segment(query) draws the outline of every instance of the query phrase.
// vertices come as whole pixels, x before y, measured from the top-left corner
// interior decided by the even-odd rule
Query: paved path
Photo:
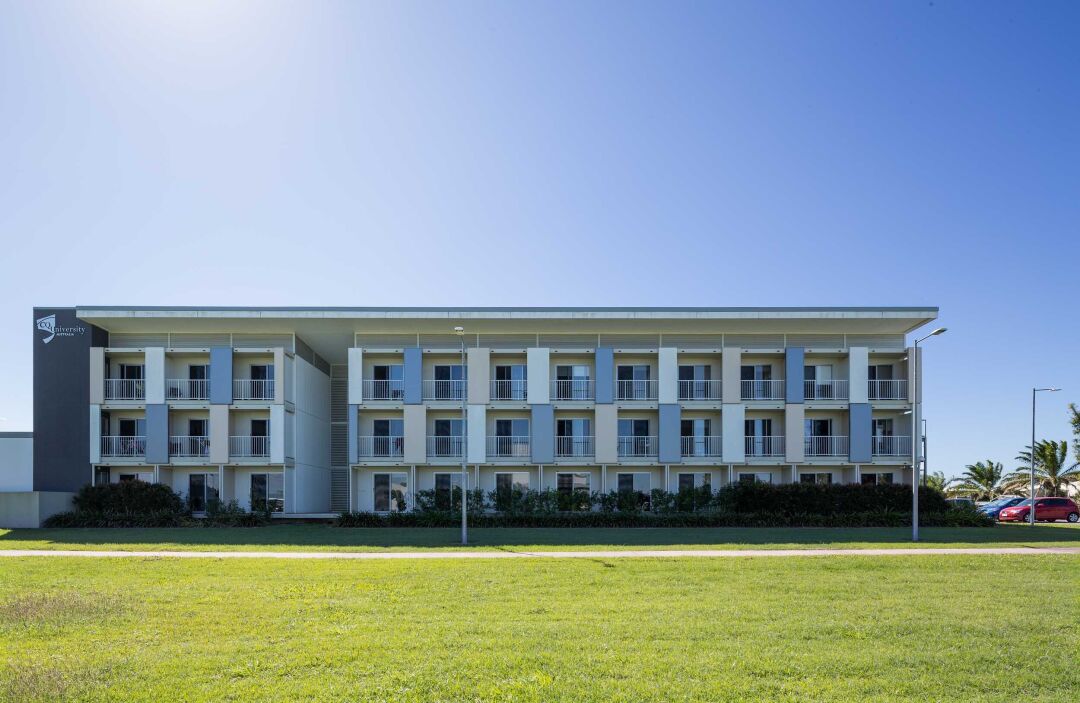
[[[258,551],[186,551],[0,550],[0,557],[183,558],[240,559],[244,558],[377,560],[398,559],[488,559],[543,558],[666,558],[802,557],[813,556],[886,556],[935,555],[1030,555],[1035,554],[1080,555],[1080,547],[1007,547],[1003,548],[906,548],[884,549],[803,549],[677,550],[519,551],[497,550],[416,552],[290,552]]]

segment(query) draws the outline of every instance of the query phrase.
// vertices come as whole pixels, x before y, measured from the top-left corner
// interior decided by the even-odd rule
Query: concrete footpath
[[[677,558],[814,557],[843,556],[917,556],[968,555],[1080,555],[1080,547],[1007,547],[1003,548],[906,548],[884,549],[792,549],[686,550],[605,550],[583,551],[516,551],[502,550],[387,552],[290,552],[268,551],[145,551],[97,550],[0,550],[0,557],[65,557],[110,558],[293,559],[370,560],[407,559],[492,559],[555,558],[560,559]]]

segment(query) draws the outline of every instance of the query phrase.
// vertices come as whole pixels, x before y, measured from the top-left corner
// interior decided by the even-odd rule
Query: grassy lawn
[[[444,701],[1053,701],[1071,700],[1080,686],[1075,654],[1080,646],[1080,557],[1070,555],[799,558],[715,560],[682,559],[338,562],[70,559],[13,558],[0,563],[0,700],[161,701],[275,700]],[[1030,629],[1031,616],[1054,621]]]
[[[44,530],[0,530],[0,549],[233,550],[322,551],[369,551],[460,550],[458,529],[383,528],[336,528],[324,525],[279,525],[262,528],[66,529]],[[535,529],[495,528],[470,530],[472,549],[567,550],[662,548],[683,549],[795,548],[806,547],[880,548],[912,546],[909,528],[626,528]],[[1060,523],[1055,525],[999,525],[992,528],[923,528],[921,547],[970,546],[1080,546],[1080,527]]]

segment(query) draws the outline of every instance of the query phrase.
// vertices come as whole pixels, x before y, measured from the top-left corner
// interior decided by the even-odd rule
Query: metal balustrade
[[[576,436],[555,436],[555,455],[558,457],[592,457],[594,454],[594,436],[589,436],[578,435]]]
[[[206,379],[168,379],[166,382],[166,388],[167,398],[173,400],[207,400],[209,397],[209,381]]]
[[[492,380],[490,383],[490,394],[491,400],[525,400],[527,392],[527,380]]]
[[[423,400],[438,401],[460,401],[465,399],[467,391],[465,380],[443,380],[427,379],[422,381],[423,391]]]
[[[783,457],[785,454],[785,436],[745,436],[745,455],[749,457]]]
[[[868,396],[870,400],[908,400],[908,382],[905,378],[896,380],[872,380],[868,381]]]
[[[741,400],[784,400],[785,384],[784,380],[743,380],[740,382]]]
[[[911,455],[911,436],[874,436],[871,438],[872,446],[872,453],[874,456],[907,457]]]
[[[848,380],[804,380],[804,396],[806,400],[847,400],[849,396],[849,384]]]
[[[846,456],[848,452],[848,436],[808,436],[804,438],[804,452],[806,457],[839,457]]]
[[[234,379],[233,384],[233,394],[234,400],[273,400],[275,396],[275,381],[272,379]]]
[[[629,458],[640,457],[638,458],[657,457],[657,436],[618,436],[618,456]]]
[[[144,457],[146,449],[146,436],[101,436],[101,453],[103,457],[125,458]]]
[[[427,456],[430,458],[446,458],[461,457],[465,451],[466,438],[461,436],[427,436]]]
[[[722,382],[718,380],[680,380],[678,383],[679,400],[720,400],[722,393]]]
[[[205,457],[209,456],[210,438],[206,436],[169,436],[169,454],[173,457],[186,458]]]
[[[615,390],[616,400],[639,400],[643,401],[656,400],[658,396],[658,381],[654,380],[617,380]]]
[[[399,458],[403,456],[404,440],[403,436],[359,436],[358,441],[358,448],[359,456],[363,458]]]
[[[267,436],[230,436],[230,440],[229,453],[231,457],[247,458],[256,457],[269,457],[269,442],[270,438]]]
[[[530,445],[530,438],[527,436],[488,436],[487,454],[489,458],[528,458],[531,456]]]
[[[363,401],[402,401],[404,398],[404,380],[400,379],[394,380],[374,380],[368,379],[362,381],[362,389],[361,389]]]
[[[141,400],[145,399],[145,380],[141,379],[111,379],[105,379],[105,387],[104,391],[106,400]]]
[[[719,436],[681,436],[681,453],[683,457],[717,457],[722,455],[722,438]]]
[[[590,379],[551,380],[551,396],[553,400],[566,401],[578,400],[585,401],[592,401],[595,397],[595,392],[594,381]]]

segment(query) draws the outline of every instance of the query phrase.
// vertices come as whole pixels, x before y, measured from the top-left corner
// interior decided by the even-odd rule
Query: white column
[[[469,404],[486,405],[490,400],[490,348],[467,348],[467,366],[468,370],[467,395]]]
[[[363,402],[362,389],[363,348],[348,348],[347,403],[351,405],[358,405]]]
[[[548,404],[550,400],[550,349],[536,347],[527,349],[527,402],[531,404]]]
[[[618,430],[617,414],[618,414],[617,406],[613,404],[596,404],[594,415],[594,446],[595,462],[603,464],[614,463],[618,462],[618,442],[617,438]]]
[[[786,404],[785,409],[785,460],[792,463],[800,463],[805,461],[804,423],[805,413],[805,406],[801,404]]]
[[[165,404],[165,352],[163,347],[148,347],[145,351],[144,381],[145,387],[145,404]]]
[[[662,404],[673,404],[678,402],[678,363],[677,348],[663,347],[659,349],[658,360],[658,402]]]
[[[100,463],[101,459],[101,405],[92,403],[89,407],[89,461],[93,464]]]
[[[725,347],[722,353],[722,399],[724,403],[736,403],[741,401],[741,348]]]
[[[229,406],[216,404],[209,405],[210,461],[214,463],[224,464],[229,462]]]
[[[730,403],[724,403],[722,414],[722,460],[726,463],[745,463],[745,408],[742,404]]]
[[[91,347],[89,357],[89,369],[90,389],[89,402],[93,404],[100,404],[104,403],[104,380],[105,376],[104,355],[104,348],[100,347]]]
[[[849,403],[868,403],[868,347],[851,347],[848,355],[849,391]]]
[[[274,397],[273,402],[277,404],[284,404],[286,393],[286,388],[290,375],[286,373],[287,369],[285,350],[277,347],[274,351]]]
[[[467,409],[467,462],[477,464],[486,463],[486,406],[481,404],[468,404]]]
[[[403,412],[404,440],[404,462],[426,464],[426,405],[404,405]]]
[[[285,412],[285,408],[283,404],[275,404],[270,406],[270,463],[284,463],[285,455],[285,437],[286,433]]]

